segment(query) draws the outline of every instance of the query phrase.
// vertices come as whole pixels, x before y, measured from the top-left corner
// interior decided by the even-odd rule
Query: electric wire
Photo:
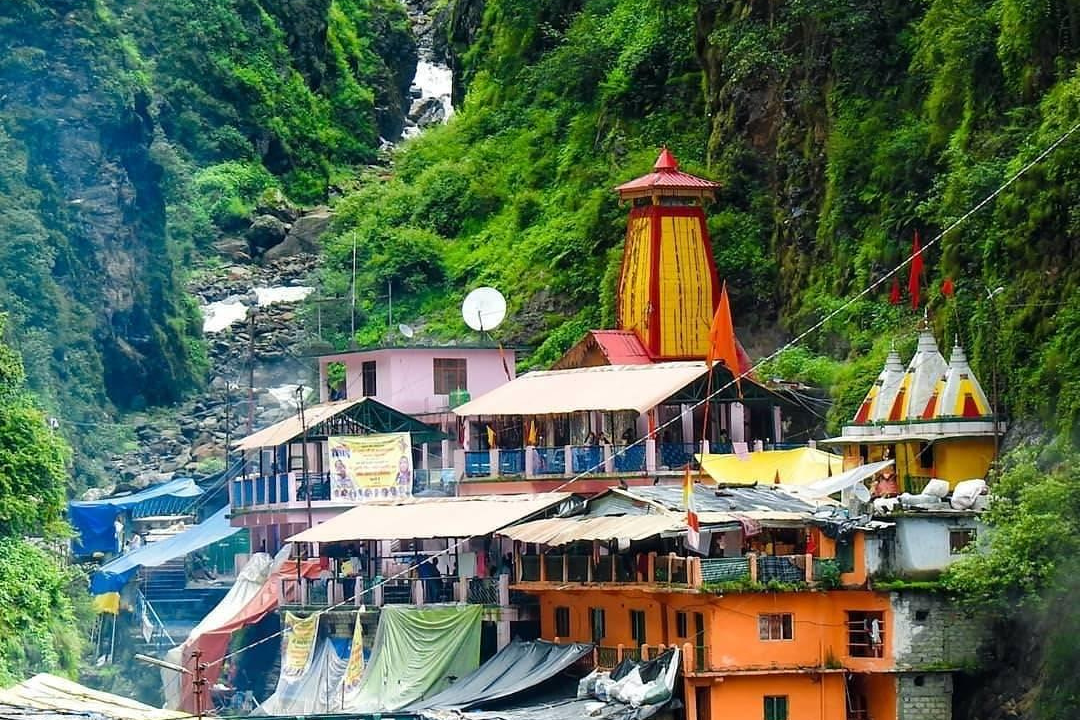
[[[693,410],[706,403],[743,379],[747,378],[763,365],[787,350],[798,345],[854,304],[874,291],[938,243],[949,233],[964,223],[1045,158],[1080,128],[1078,122],[1011,176],[981,201],[947,226],[931,239],[889,271],[837,307],[775,351],[758,361],[746,371],[733,376],[731,380],[691,406]],[[577,474],[544,494],[556,494],[603,467],[603,462]],[[386,578],[368,588],[356,591],[357,598],[393,580],[402,578],[415,570],[418,565],[410,565],[405,569]],[[267,637],[231,652],[211,664],[221,663],[253,647],[282,635],[284,631],[280,630]],[[457,541],[443,550],[432,552],[428,558],[444,556],[471,541],[475,535]],[[312,615],[318,615],[338,609],[348,604],[348,599],[314,611]],[[619,454],[623,454],[631,448],[645,442],[646,438],[641,438],[619,448]],[[681,420],[681,415],[655,427],[656,432]]]

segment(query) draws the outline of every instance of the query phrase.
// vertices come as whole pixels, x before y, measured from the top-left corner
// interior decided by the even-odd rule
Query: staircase
[[[157,567],[144,567],[141,571],[143,579],[142,590],[146,598],[153,606],[163,622],[169,625],[183,621],[199,621],[222,599],[229,589],[229,585],[193,587],[188,587],[184,559],[172,560]]]

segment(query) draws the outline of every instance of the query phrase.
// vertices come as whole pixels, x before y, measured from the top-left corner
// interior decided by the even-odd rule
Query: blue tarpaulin
[[[138,510],[139,506],[146,505],[153,501],[169,498],[180,499],[191,499],[204,494],[193,479],[179,479],[150,487],[136,493],[94,501],[68,503],[68,519],[77,533],[72,542],[72,553],[77,556],[87,556],[97,552],[116,551],[116,541],[114,521],[121,512]]]
[[[95,595],[119,592],[139,567],[155,567],[217,542],[238,532],[243,528],[231,526],[227,517],[228,505],[205,521],[167,539],[150,543],[134,551],[117,558],[102,566],[91,578],[91,592]]]

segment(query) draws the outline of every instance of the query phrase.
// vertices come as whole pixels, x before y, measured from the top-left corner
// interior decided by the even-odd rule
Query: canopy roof
[[[498,415],[534,415],[561,414],[593,410],[602,411],[634,411],[640,414],[658,405],[684,387],[707,372],[704,362],[672,362],[646,365],[613,365],[563,370],[530,372],[454,409],[457,416]]]
[[[753,452],[741,456],[733,454],[709,454],[701,456],[702,467],[717,483],[730,484],[774,483],[779,477],[779,483],[789,485],[803,485],[841,473],[843,469],[843,457],[813,448],[806,447],[794,449]]]
[[[69,718],[85,717],[94,719],[107,718],[111,720],[171,720],[191,717],[186,713],[158,709],[130,699],[92,689],[69,680],[42,672],[8,689],[0,690],[0,704],[17,708],[28,708],[44,711],[52,711]]]
[[[147,544],[132,552],[127,553],[105,564],[91,577],[91,592],[95,595],[120,591],[139,567],[155,567],[231,536],[243,528],[230,526],[227,513],[230,509],[226,506],[201,523],[164,540]]]
[[[772,523],[785,524],[807,520],[820,503],[813,499],[800,497],[783,487],[774,484],[738,486],[719,488],[698,483],[694,487],[694,502],[700,522],[704,524],[740,523],[742,519],[757,520],[765,524]],[[679,515],[680,521],[684,520],[686,508],[682,486],[636,486],[627,490],[612,488],[609,492],[610,496],[620,497],[649,506],[644,512],[651,513],[658,509]],[[589,505],[599,502],[599,497]]]
[[[666,512],[650,515],[607,515],[541,519],[510,526],[499,531],[499,535],[515,540],[552,546],[557,546],[579,541],[607,541],[621,539],[635,541],[685,529],[685,517]]]
[[[396,540],[446,538],[460,538],[488,534],[557,505],[570,497],[572,493],[548,493],[541,495],[519,495],[442,498],[411,498],[392,503],[371,503],[358,506],[321,524],[288,538],[292,542],[314,542],[325,543],[367,540]]]
[[[414,442],[433,442],[443,439],[445,435],[413,417],[368,397],[355,399],[318,404],[305,409],[303,425],[298,415],[289,417],[240,440],[236,447],[240,451],[274,447],[298,440],[303,437],[306,423],[308,438],[323,438],[333,435],[351,435],[398,432],[410,432]]]
[[[124,511],[130,511],[133,515],[141,517],[177,512],[186,509],[192,500],[205,492],[191,479],[179,479],[152,486],[138,492],[92,501],[70,502],[68,506],[68,517],[77,534],[72,549],[76,556],[88,555],[95,552],[115,551],[116,539],[113,524],[117,516]]]

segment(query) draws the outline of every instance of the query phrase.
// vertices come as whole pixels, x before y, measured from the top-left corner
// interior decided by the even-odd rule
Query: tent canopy
[[[434,442],[444,439],[445,435],[413,417],[368,397],[318,404],[305,409],[304,424],[296,414],[240,440],[236,446],[241,451],[274,447],[298,440],[304,435],[304,425],[310,439],[324,438],[330,435],[348,435],[402,432],[409,432],[413,437],[413,442]]]
[[[640,414],[658,405],[707,371],[704,362],[673,362],[644,365],[613,365],[563,370],[530,372],[454,409],[454,413],[460,417],[484,415],[531,415],[562,414],[585,411],[634,411]]]
[[[502,700],[531,689],[557,676],[592,651],[592,644],[574,644],[558,645],[542,640],[527,642],[515,640],[473,672],[460,679],[440,693],[410,706],[409,711],[427,708],[466,709],[478,707],[496,700]]]
[[[113,524],[117,516],[124,511],[145,515],[141,510],[151,507],[156,507],[169,500],[181,506],[186,506],[192,500],[205,492],[191,479],[177,479],[168,482],[152,486],[138,492],[92,501],[69,502],[68,507],[68,517],[77,534],[72,544],[72,551],[77,556],[89,555],[95,552],[116,551],[116,539]]]
[[[752,452],[741,456],[734,454],[708,454],[701,456],[701,466],[717,483],[732,484],[774,483],[778,477],[782,485],[805,485],[843,472],[843,457],[812,448],[804,447],[794,449]]]
[[[0,690],[0,705],[46,711],[56,711],[58,715],[77,718],[81,716],[98,720],[103,717],[112,720],[175,720],[191,717],[185,713],[158,709],[130,699],[92,689],[66,679],[42,672],[8,689]]]
[[[91,593],[97,595],[112,592],[119,592],[139,567],[155,567],[231,536],[243,528],[230,526],[227,515],[228,509],[227,505],[205,521],[167,539],[145,545],[133,552],[128,553],[105,564],[91,577]]]
[[[415,498],[402,500],[395,503],[372,503],[358,506],[321,524],[289,538],[289,542],[347,542],[365,540],[396,540],[444,538],[459,538],[488,534],[557,505],[570,497],[572,493],[547,493],[543,495],[520,495],[441,498]]]

